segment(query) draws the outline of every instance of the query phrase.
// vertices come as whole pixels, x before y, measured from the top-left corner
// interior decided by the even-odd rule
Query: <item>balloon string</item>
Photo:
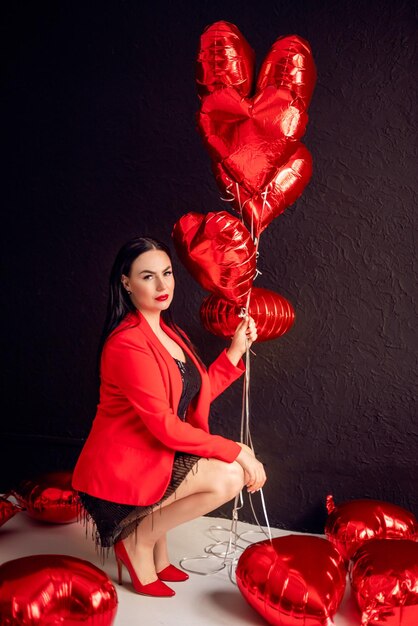
[[[251,435],[250,426],[250,375],[251,371],[250,366],[250,349],[248,341],[246,339],[246,368],[244,386],[244,399],[243,406],[245,403],[245,416],[243,421],[245,425],[243,436],[243,440],[251,449],[254,453],[254,448]],[[267,536],[270,540],[272,540],[271,531],[262,488],[259,491],[262,504],[263,512],[268,531],[268,536],[265,532],[258,519],[253,506],[252,494],[249,494],[249,499],[252,512],[260,531]]]
[[[258,527],[257,531],[248,531],[238,534],[237,527],[239,519],[238,512],[243,506],[243,498],[242,491],[235,497],[228,540],[220,541],[207,545],[204,549],[205,555],[194,557],[183,557],[178,563],[187,571],[201,575],[210,575],[221,571],[226,568],[231,582],[236,585],[233,575],[240,554],[245,548],[238,543],[247,534],[252,532],[256,534],[261,533],[272,542],[272,535],[262,488],[259,489],[263,513],[266,523],[268,532],[261,526],[254,508],[252,494],[249,494],[249,500],[252,513]],[[248,446],[255,453],[250,430],[250,387],[251,373],[250,346],[246,337],[246,365],[242,401],[240,433],[240,442]],[[218,567],[205,571],[194,570],[190,565],[193,561],[201,561],[215,557],[223,559]],[[258,257],[259,237],[254,238],[254,219],[252,211],[251,216],[251,236],[255,245],[256,262]],[[252,287],[250,287],[245,306],[241,310],[239,317],[247,317],[249,313]],[[270,185],[262,193],[263,201],[260,219],[260,223],[266,204],[270,206],[267,200]],[[241,202],[239,186],[236,182],[236,191],[240,212],[241,221],[243,222],[243,206]],[[231,197],[221,199],[232,202],[235,198],[231,190],[232,182],[225,190]],[[210,526],[209,532],[214,529],[223,531],[228,530],[221,526]],[[255,279],[261,272],[256,268]]]
[[[257,238],[254,237],[254,211],[251,211],[251,220],[250,231],[251,237],[254,242],[256,245],[256,258],[257,256]]]
[[[261,193],[263,200],[260,216],[258,222],[259,226],[262,224],[262,220],[266,205],[271,209],[271,206],[267,199],[269,193],[271,188],[271,182],[266,187]],[[258,256],[259,236],[254,239],[252,229],[251,231],[251,235],[253,238],[256,248],[256,259]],[[252,213],[252,221],[253,219],[253,211]],[[251,224],[251,229],[253,228]]]
[[[239,213],[241,222],[244,224],[243,215],[243,206],[244,206],[241,202],[239,187],[238,183],[235,183],[236,196],[231,190],[234,185],[232,180],[226,177],[228,183],[225,190],[228,197],[220,196],[220,199],[225,202],[233,202],[237,200],[239,207]]]
[[[244,224],[243,209],[250,199],[249,197],[242,203],[240,194],[240,190],[238,182],[235,182],[235,195],[231,190],[234,185],[233,181],[226,176],[227,183],[228,183],[225,190],[228,197],[219,196],[222,201],[229,202],[237,201],[239,208],[240,221]],[[271,181],[260,194],[263,200],[262,206],[258,223],[261,224],[264,211],[266,207],[272,209],[271,205],[267,199],[272,187]],[[256,254],[258,254],[258,245],[259,237],[254,237],[254,211],[251,211],[250,234],[256,246]]]
[[[232,186],[233,188],[233,183],[231,179],[228,178],[227,181],[228,180],[230,184],[228,185],[227,186],[225,190],[227,194],[230,197],[224,197],[220,196],[220,199],[225,202],[233,202],[235,199],[234,193],[231,190]]]
[[[239,212],[240,220],[245,226],[243,214],[243,209],[246,204],[250,198],[249,198],[243,202],[241,200],[239,185],[236,181],[235,184],[236,196],[231,190],[234,185],[232,180],[226,177],[228,183],[225,189],[226,193],[229,197],[220,196],[220,199],[225,202],[232,202],[236,200],[239,207]],[[254,240],[253,233],[250,234]]]
[[[262,193],[261,191],[261,195],[263,198],[263,202],[260,220],[261,222],[261,220],[265,206],[267,206],[271,210],[272,208],[270,204],[267,199],[267,197],[272,187],[272,183],[270,182],[266,187]]]
[[[236,198],[238,202],[239,208],[240,217],[241,221],[244,225],[243,209],[249,200],[249,198],[242,203],[241,200],[239,184],[236,181],[235,185],[236,191]],[[251,235],[253,239],[253,235],[251,234]],[[231,183],[232,185],[232,180]]]
[[[201,575],[210,575],[221,571],[226,568],[231,582],[236,585],[234,578],[235,568],[240,555],[245,548],[239,542],[248,533],[261,534],[272,541],[271,531],[262,488],[259,491],[265,520],[268,532],[261,526],[253,505],[252,494],[249,494],[250,507],[258,527],[257,531],[248,531],[238,534],[237,527],[239,519],[238,512],[243,506],[243,495],[242,491],[235,497],[228,540],[215,542],[204,547],[204,555],[193,557],[183,557],[180,561],[180,565],[187,571]],[[250,349],[248,339],[246,339],[246,365],[243,389],[240,432],[240,441],[246,445],[254,452],[254,448],[250,430],[250,382],[251,376]],[[220,558],[221,562],[216,566],[204,571],[193,568],[193,562],[200,562],[212,557]],[[250,292],[247,298],[246,308],[241,311],[241,317],[247,316],[249,308]],[[225,527],[210,527],[209,532],[213,529],[227,531]]]
[[[239,186],[237,182],[235,184],[236,188],[237,200],[238,200],[240,216],[241,222],[244,223],[243,218],[243,209],[241,201]]]

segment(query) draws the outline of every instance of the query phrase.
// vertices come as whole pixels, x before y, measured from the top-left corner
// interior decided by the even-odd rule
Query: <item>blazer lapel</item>
[[[178,344],[179,344],[193,362],[197,368],[202,379],[202,365],[180,335],[178,334],[172,329],[161,319],[161,326],[166,333]]]
[[[180,399],[182,386],[181,381],[181,375],[179,369],[172,356],[158,338],[143,315],[138,310],[137,315],[139,322],[139,327],[153,346],[160,354],[165,363],[168,370],[172,389],[171,389],[173,405],[173,410],[177,412],[178,404]],[[181,346],[184,351],[194,363],[199,373],[201,380],[201,389],[206,388],[207,380],[207,374],[193,353],[181,337],[173,330],[160,318],[161,327],[177,344]]]

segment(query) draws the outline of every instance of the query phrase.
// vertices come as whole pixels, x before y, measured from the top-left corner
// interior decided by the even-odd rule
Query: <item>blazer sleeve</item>
[[[236,367],[228,358],[226,348],[213,363],[209,366],[208,371],[211,389],[211,402],[217,397],[230,385],[242,375],[245,370],[245,366],[242,358]]]
[[[218,435],[213,435],[182,420],[175,414],[170,406],[158,364],[146,345],[142,346],[128,336],[121,334],[106,346],[102,368],[103,374],[111,380],[127,398],[132,405],[146,427],[152,434],[156,438],[169,448],[209,458],[215,458],[228,462],[234,461],[240,452],[240,446],[235,442]]]

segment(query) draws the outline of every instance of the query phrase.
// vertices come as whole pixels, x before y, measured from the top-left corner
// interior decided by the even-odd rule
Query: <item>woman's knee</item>
[[[219,490],[224,493],[226,500],[229,500],[235,497],[242,489],[244,485],[244,472],[241,466],[235,461],[231,463],[224,463],[221,472],[220,478],[218,485]]]
[[[206,492],[211,492],[218,497],[216,499],[226,502],[232,499],[240,492],[244,485],[244,473],[242,467],[235,461],[231,463],[224,462],[216,459],[200,459],[197,470],[192,470],[176,492],[165,501],[163,502],[163,506],[171,503],[171,502],[195,493]]]

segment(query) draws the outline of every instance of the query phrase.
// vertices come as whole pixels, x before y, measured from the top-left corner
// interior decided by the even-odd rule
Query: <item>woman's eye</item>
[[[165,275],[171,275],[172,273],[172,271],[168,270],[169,271],[165,272]]]
[[[144,280],[146,280],[153,277],[152,275],[146,275],[145,277],[144,275]]]

